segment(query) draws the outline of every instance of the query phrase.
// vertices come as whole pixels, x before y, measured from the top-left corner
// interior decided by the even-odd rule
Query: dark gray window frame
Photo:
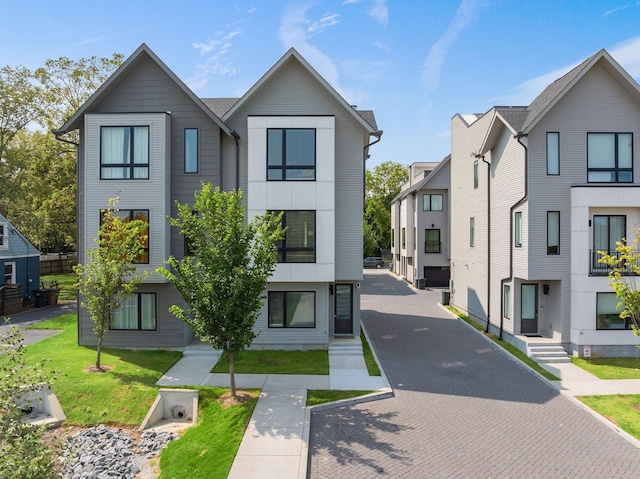
[[[147,260],[146,262],[135,261],[135,264],[150,264],[150,247],[149,249],[150,241],[150,232],[151,228],[150,221],[150,210],[141,208],[135,209],[122,208],[118,208],[117,212],[122,212],[129,211],[129,219],[130,221],[135,219],[135,215],[134,212],[146,212],[147,218],[148,218],[147,225],[148,223],[147,232],[147,246],[143,248],[143,253],[146,254]],[[100,225],[102,225],[102,221],[103,215],[106,211],[100,211]]]
[[[150,176],[150,160],[151,154],[150,150],[151,134],[151,129],[149,125],[101,125],[100,130],[100,180],[109,181],[142,181],[149,180]],[[130,162],[121,164],[103,163],[102,152],[102,145],[103,137],[102,133],[105,128],[130,128]],[[134,151],[135,139],[134,128],[147,128],[147,163],[134,163]],[[103,178],[103,168],[125,168],[129,169],[129,177],[123,178]],[[135,178],[135,172],[136,168],[146,168],[147,175],[145,177]]]
[[[157,294],[154,292],[136,292],[131,295],[137,298],[138,308],[138,316],[137,320],[138,326],[136,329],[130,328],[113,328],[109,323],[109,330],[116,331],[138,331],[142,332],[157,331],[158,314],[157,299]],[[155,314],[154,319],[154,329],[142,329],[142,295],[149,295],[153,296],[154,310]]]
[[[443,203],[444,197],[443,199],[443,194],[424,194],[423,197],[423,211],[443,211]],[[440,202],[441,208],[439,209],[434,209],[433,206],[433,201],[432,201],[434,196],[436,197],[440,197]],[[426,197],[429,197],[429,208],[425,208],[426,202]]]
[[[436,254],[441,253],[441,230],[438,228],[426,228],[425,231],[425,251],[424,249],[425,254]],[[433,241],[428,242],[427,237],[428,236],[427,232],[437,232],[437,244]],[[436,245],[436,248],[432,248],[430,251],[428,247],[429,243],[432,246]]]
[[[267,295],[267,324],[269,329],[315,329],[317,324],[316,311],[316,291],[295,291],[269,291]],[[286,322],[287,314],[287,295],[290,293],[309,293],[313,294],[313,326],[287,326]],[[282,326],[272,326],[270,320],[270,308],[272,295],[282,295],[282,312],[283,310]]]
[[[561,227],[560,223],[561,217],[561,212],[556,210],[557,211],[547,211],[547,255],[559,255],[560,253]],[[549,219],[551,214],[557,214],[558,225],[557,240],[557,245],[550,245],[549,226]],[[554,253],[552,248],[557,247]]]
[[[620,331],[631,330],[632,318],[620,318],[620,320],[624,322],[624,328],[608,328],[600,327],[601,322],[598,317],[599,316],[598,309],[599,298],[603,295],[612,295],[616,296],[614,292],[596,292],[596,309],[595,313],[596,331]],[[619,313],[617,313],[617,314],[619,318]],[[610,314],[615,314],[613,313],[607,313]],[[615,310],[618,311],[622,310]]]
[[[514,237],[514,246],[520,248],[518,247],[522,247],[522,211],[518,211],[514,213],[515,218],[514,219],[514,230],[515,228]]]
[[[549,176],[560,176],[560,133],[556,131],[551,132],[546,132],[546,169],[547,167],[546,174]],[[557,152],[556,150],[557,171],[556,173],[550,172],[550,161],[551,159],[549,155],[550,151],[550,146],[549,139],[551,135],[555,136],[557,140]]]
[[[192,128],[184,128],[184,133],[183,137],[184,145],[184,174],[198,174],[200,170],[199,168],[200,164],[200,153],[199,155],[200,140],[199,129],[191,127]],[[196,135],[195,142],[195,170],[191,170],[187,168],[188,164],[187,151],[187,132],[191,132],[195,131]]]
[[[297,264],[310,264],[316,262],[317,246],[317,210],[284,210],[280,211],[271,211],[271,213],[276,214],[283,213],[282,220],[283,229],[287,227],[287,215],[291,213],[302,212],[308,213],[312,211],[314,220],[313,228],[313,246],[302,247],[300,246],[287,246],[287,234],[286,230],[283,240],[277,242],[278,246],[278,263]],[[287,252],[309,252],[313,251],[313,259],[309,261],[287,261]]]
[[[473,166],[473,174],[474,172],[473,181],[473,189],[477,189],[479,185],[479,165],[478,160],[475,160]]]
[[[316,181],[317,153],[317,132],[315,128],[267,128],[267,159],[266,163],[267,170],[266,175],[267,181]],[[287,131],[302,131],[313,131],[314,135],[314,150],[313,165],[291,165],[287,164],[286,151],[286,135]],[[282,140],[281,163],[278,165],[269,165],[269,131],[282,131]],[[287,178],[287,170],[313,170],[313,178]],[[269,171],[281,171],[281,178],[270,178]]]
[[[633,132],[587,132],[586,144],[587,156],[587,183],[633,183],[634,179],[634,164],[633,149],[634,137]],[[615,147],[614,158],[615,163],[613,168],[589,168],[589,135],[614,135],[615,139],[614,143]],[[631,135],[631,168],[621,168],[618,166],[619,160],[619,135]],[[608,172],[615,173],[615,177],[614,181],[591,181],[589,178],[589,172]],[[620,173],[631,173],[630,181],[620,181]]]

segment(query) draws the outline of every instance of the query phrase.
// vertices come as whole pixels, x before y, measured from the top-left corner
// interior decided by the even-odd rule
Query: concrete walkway
[[[281,479],[301,479],[306,478],[310,423],[310,408],[306,407],[307,389],[338,390],[359,390],[376,393],[365,395],[361,398],[342,401],[341,405],[391,396],[391,390],[385,376],[374,377],[368,375],[359,338],[332,340],[329,346],[329,375],[235,374],[236,386],[240,389],[261,388],[260,395],[230,472],[228,479],[274,478]],[[220,355],[209,346],[196,341],[186,349],[184,355],[156,384],[163,386],[212,386],[229,387],[229,374],[210,374]]]

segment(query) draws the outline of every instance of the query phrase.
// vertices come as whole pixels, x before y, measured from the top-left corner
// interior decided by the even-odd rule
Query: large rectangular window
[[[110,326],[110,330],[156,330],[156,293],[134,293],[131,297],[127,299],[121,308],[114,312],[112,318]]]
[[[560,175],[560,157],[559,132],[547,132],[546,137],[547,161],[547,175]]]
[[[616,308],[621,300],[612,292],[597,292],[596,330],[610,330],[631,329],[631,322],[629,318],[624,319],[620,317],[621,309]]]
[[[560,254],[560,211],[547,211],[547,255],[556,255]]]
[[[603,251],[609,254],[614,254],[617,242],[622,240],[626,235],[626,215],[594,215],[593,219],[594,251]]]
[[[522,212],[516,212],[515,215],[515,246],[517,247],[521,247],[522,245]]]
[[[184,131],[184,173],[198,173],[199,169],[198,152],[198,129],[194,128],[186,128]]]
[[[8,227],[7,223],[0,223],[0,250],[7,250],[9,241],[8,240]]]
[[[267,129],[267,180],[304,180],[311,181],[315,180],[316,156],[316,129]]]
[[[470,225],[469,229],[470,235],[470,247],[474,247],[475,245],[475,218],[470,218]]]
[[[285,291],[270,291],[268,294],[268,328],[315,328],[315,292]]]
[[[424,194],[423,197],[423,211],[443,211],[443,194]]]
[[[403,227],[401,231],[401,245],[402,249],[406,249],[406,228]]]
[[[310,211],[300,211],[290,210],[283,212],[282,223],[283,221],[283,228],[286,228],[284,239],[277,242],[278,250],[278,263],[314,263],[316,259],[316,212],[312,210]]]
[[[120,209],[112,212],[112,215],[124,222],[135,220],[139,220],[147,223],[147,228],[142,233],[144,237],[142,242],[143,250],[135,263],[145,264],[149,264],[149,210],[138,210]],[[104,213],[101,213],[101,225],[102,223],[102,218]]]
[[[102,126],[101,130],[100,179],[149,179],[149,126],[126,126],[110,127]]]
[[[440,229],[425,229],[425,253],[441,253],[440,240]]]
[[[633,144],[633,137],[632,133],[587,133],[587,150],[588,182],[620,182],[629,183],[633,182],[633,156],[632,152]]]
[[[510,318],[510,285],[504,285],[503,294],[503,317],[508,319],[509,318]]]

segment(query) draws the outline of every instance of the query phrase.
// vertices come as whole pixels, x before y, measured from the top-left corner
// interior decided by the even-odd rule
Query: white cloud
[[[428,94],[436,90],[439,85],[441,67],[450,48],[459,37],[465,28],[478,16],[480,12],[486,5],[486,0],[463,0],[459,6],[451,23],[445,32],[431,48],[425,60],[422,72],[422,82],[426,93]]]
[[[368,15],[378,22],[385,26],[388,24],[388,14],[389,16],[387,5],[385,4],[385,0],[373,0],[373,4],[368,10]]]
[[[231,58],[229,58],[228,54],[233,44],[232,39],[237,36],[242,34],[242,29],[237,29],[227,33],[221,32],[216,33],[217,37],[209,40],[203,43],[193,43],[193,48],[197,50],[204,59],[204,60],[196,65],[196,73],[191,77],[186,82],[192,90],[196,91],[205,87],[209,81],[216,77],[220,78],[233,76],[237,71]]]
[[[344,0],[342,3],[342,5],[347,5],[352,4],[361,3],[367,0]]]
[[[578,65],[586,59],[586,57],[575,62],[553,71],[539,76],[517,85],[512,92],[507,95],[491,99],[485,102],[492,105],[498,104],[505,105],[529,105],[546,87]],[[640,36],[636,36],[615,45],[606,49],[616,61],[636,80],[640,80]]]
[[[326,14],[319,20],[313,23],[307,28],[307,32],[310,37],[322,33],[324,29],[340,23],[340,14]]]
[[[629,3],[624,5],[620,6],[609,10],[603,13],[602,17],[605,17],[617,12],[620,11],[624,10],[630,7]]]
[[[282,45],[287,51],[290,47],[294,47],[332,86],[338,90],[338,70],[334,62],[317,48],[309,43],[308,38],[308,25],[313,24],[307,17],[307,13],[313,5],[306,3],[292,3],[284,11],[278,34]]]

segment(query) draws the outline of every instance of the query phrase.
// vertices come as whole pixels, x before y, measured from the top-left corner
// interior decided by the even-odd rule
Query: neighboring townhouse
[[[607,269],[598,263],[598,250],[614,252],[616,240],[635,237],[640,219],[640,85],[603,49],[551,84],[527,107],[495,107],[481,115],[454,116],[452,120],[451,187],[452,246],[451,253],[451,304],[477,319],[490,322],[490,329],[530,354],[542,356],[534,347],[552,345],[573,355],[631,355],[637,353],[638,338],[633,335],[628,321],[620,319],[616,307],[618,302],[608,283]]]
[[[440,163],[424,162],[413,163],[409,168],[410,179],[399,194],[392,201],[391,206],[392,270],[404,279],[420,288],[449,286],[450,248],[450,217],[449,212],[450,156],[446,156]]]
[[[20,295],[25,299],[31,297],[33,291],[39,289],[40,277],[40,251],[35,248],[3,215],[0,215],[0,273],[4,273],[0,278],[0,288],[4,285],[20,285]],[[3,314],[2,308],[0,308],[0,314]],[[1,291],[0,295],[5,295]]]
[[[84,262],[100,224],[100,209],[106,207],[108,198],[118,196],[122,218],[140,218],[149,222],[148,250],[136,268],[153,272],[172,254],[179,258],[188,252],[184,237],[168,225],[167,216],[177,216],[175,201],[190,204],[202,181],[210,182],[224,190],[243,189],[249,217],[268,211],[283,211],[287,233],[278,253],[279,262],[266,292],[265,306],[254,327],[258,334],[252,348],[324,348],[335,335],[358,336],[360,325],[360,282],[362,278],[362,228],[364,163],[371,145],[381,138],[372,111],[360,111],[348,103],[292,48],[241,98],[199,99],[146,45],[142,44],[59,131],[54,132],[58,137],[72,130],[79,130],[78,163],[78,184],[79,262]],[[116,313],[104,344],[117,347],[182,348],[193,339],[193,331],[167,311],[171,305],[182,302],[180,296],[162,276],[154,273],[145,280],[126,308]],[[95,344],[91,322],[85,310],[79,309],[79,344]]]

